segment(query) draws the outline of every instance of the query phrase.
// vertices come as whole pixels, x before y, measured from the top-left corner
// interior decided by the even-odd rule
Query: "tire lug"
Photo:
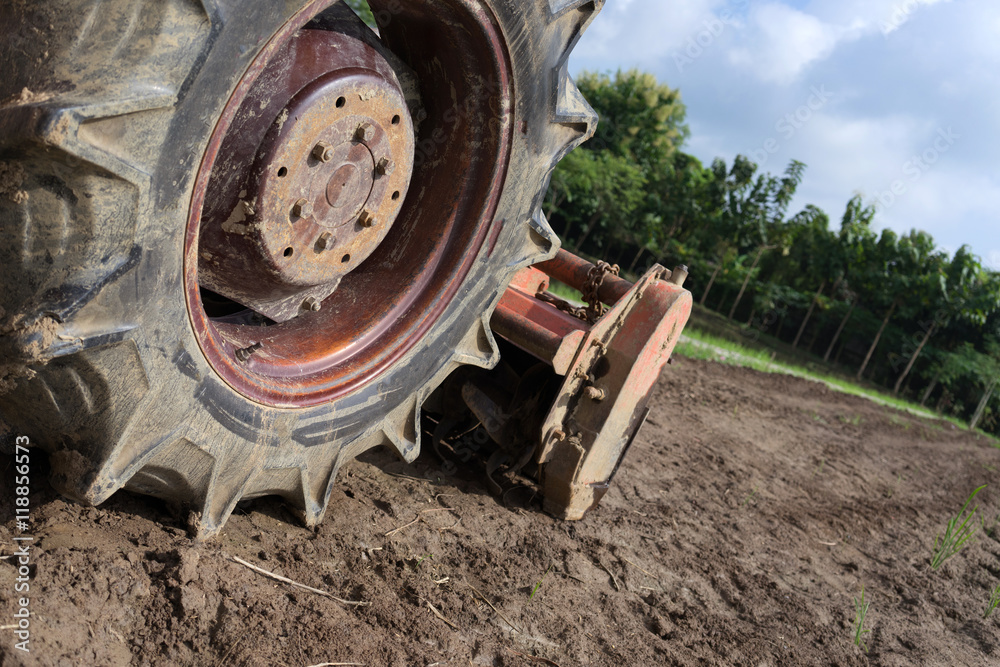
[[[305,199],[298,199],[292,207],[292,216],[300,218],[306,218],[311,216],[313,212],[313,207],[311,202]]]
[[[324,163],[332,161],[335,152],[334,147],[325,142],[318,142],[312,150],[312,156],[317,160]]]
[[[375,222],[375,219],[373,215],[368,209],[363,210],[359,216],[358,221],[362,226],[368,228],[373,226]]]
[[[307,297],[304,301],[302,305],[302,309],[309,311],[316,312],[320,310],[322,305],[320,301],[315,297]]]

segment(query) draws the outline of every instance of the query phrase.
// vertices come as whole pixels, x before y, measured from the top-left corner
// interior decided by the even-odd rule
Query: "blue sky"
[[[717,155],[728,161],[741,152],[777,175],[794,158],[809,165],[792,211],[810,202],[826,210],[836,230],[848,199],[858,192],[879,207],[875,225],[903,232],[915,227],[931,233],[941,248],[953,252],[965,242],[993,269],[1000,271],[1000,35],[1000,1],[989,0],[609,0],[573,53],[570,70],[611,71],[636,67],[681,90],[692,135],[685,149],[707,164]]]

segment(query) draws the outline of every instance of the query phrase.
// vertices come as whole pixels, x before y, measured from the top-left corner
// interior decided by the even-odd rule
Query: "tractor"
[[[445,457],[455,436],[472,425],[489,435],[488,472],[531,476],[553,516],[577,520],[600,501],[647,414],[649,396],[691,312],[685,269],[654,266],[633,284],[604,262],[590,262],[564,251],[541,209],[557,161],[593,134],[597,118],[568,75],[568,57],[603,0],[369,0],[374,27],[337,0],[8,0],[0,10],[0,57],[6,73],[0,89],[0,436],[10,450],[16,437],[48,453],[53,487],[76,502],[100,504],[121,488],[188,506],[190,530],[200,540],[216,535],[241,499],[280,495],[309,527],[322,521],[340,466],[367,450],[384,444],[412,462],[426,442]],[[552,295],[553,279],[580,290],[582,305]]]

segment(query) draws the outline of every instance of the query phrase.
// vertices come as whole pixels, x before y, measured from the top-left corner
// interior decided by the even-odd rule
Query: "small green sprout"
[[[535,584],[531,592],[529,597],[529,601],[532,599],[540,588],[543,582],[545,577],[553,567],[551,563],[550,565],[543,574],[541,579]]]
[[[937,535],[935,542],[935,550],[931,565],[932,569],[936,570],[949,558],[954,555],[967,543],[973,538],[978,528],[975,522],[971,522],[975,515],[978,505],[974,506],[966,515],[966,510],[977,494],[988,485],[984,484],[973,491],[965,502],[959,513],[948,521],[947,527],[943,536]]]
[[[984,618],[988,618],[997,607],[1000,606],[1000,585],[992,590],[988,608],[984,614]]]
[[[741,504],[741,508],[745,507],[750,501],[754,500],[759,489],[759,485],[753,487],[749,494],[746,496]]]
[[[870,633],[872,630],[863,628],[870,605],[870,601],[865,601],[865,593],[864,586],[862,586],[860,600],[856,597],[853,598],[855,607],[854,632],[854,644],[862,648],[867,653],[868,649],[864,641],[864,635]]]

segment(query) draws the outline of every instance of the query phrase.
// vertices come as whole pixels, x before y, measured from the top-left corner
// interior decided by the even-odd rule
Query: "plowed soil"
[[[798,379],[682,359],[667,370],[654,398],[652,414],[601,506],[579,523],[562,523],[541,512],[530,488],[514,488],[502,498],[491,497],[475,464],[454,471],[427,453],[412,467],[379,450],[343,467],[327,518],[315,532],[301,527],[278,500],[260,499],[240,506],[219,538],[198,546],[184,533],[182,513],[156,500],[120,493],[98,509],[65,502],[37,478],[31,499],[33,544],[30,586],[30,654],[15,650],[13,629],[0,630],[0,664],[7,665],[440,665],[919,665],[984,665],[1000,663],[1000,611],[984,619],[992,589],[1000,584],[999,449],[944,422],[925,421]],[[935,539],[974,488],[991,482],[978,499],[985,525],[973,542],[935,571],[929,567]],[[13,552],[12,460],[0,459],[0,556]],[[14,623],[16,560],[0,559],[0,628]],[[863,589],[871,605],[864,626],[866,651],[854,644],[854,600]],[[366,606],[356,606],[268,578],[232,558]]]

